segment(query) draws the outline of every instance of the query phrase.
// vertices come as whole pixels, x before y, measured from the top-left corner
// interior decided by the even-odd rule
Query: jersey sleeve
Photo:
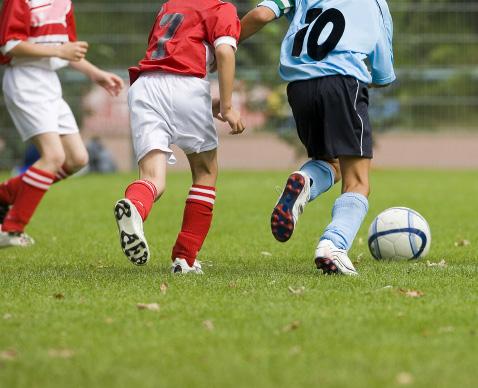
[[[372,79],[372,83],[379,85],[384,85],[392,83],[396,78],[394,70],[393,43],[393,24],[391,15],[387,5],[381,0],[380,5],[383,20],[383,24],[378,42],[370,56]]]
[[[279,18],[285,14],[289,13],[295,6],[295,0],[265,0],[258,4],[258,6],[263,6],[269,8],[275,13],[277,19],[278,18]]]
[[[241,30],[240,20],[239,20],[235,6],[230,3],[220,3],[215,9],[207,13],[206,23],[207,35],[207,41],[215,48],[222,44],[227,44],[231,46],[236,50]]]
[[[76,42],[77,40],[76,23],[74,15],[74,8],[73,4],[71,4],[71,8],[66,17],[67,28],[69,40],[71,42]]]
[[[22,41],[26,41],[28,39],[30,30],[30,9],[26,0],[4,0],[0,15],[0,50],[2,54],[6,54]]]

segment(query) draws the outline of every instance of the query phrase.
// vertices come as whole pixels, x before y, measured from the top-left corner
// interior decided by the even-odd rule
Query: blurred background
[[[392,87],[371,91],[370,114],[375,132],[375,167],[415,167],[478,168],[478,1],[426,0],[388,0],[395,25],[394,46],[397,81]],[[220,162],[223,168],[246,169],[282,169],[294,167],[304,157],[302,147],[297,141],[294,123],[286,100],[285,85],[277,74],[280,43],[288,26],[285,18],[269,25],[263,31],[240,46],[237,55],[237,80],[233,103],[241,110],[247,126],[247,133],[240,137],[229,136],[226,129],[218,125],[220,136]],[[79,39],[90,42],[89,60],[101,67],[118,73],[126,80],[128,67],[136,64],[143,56],[146,49],[148,34],[163,1],[74,0]],[[98,171],[130,170],[135,167],[130,143],[126,91],[118,98],[111,98],[100,88],[93,85],[79,73],[69,69],[60,70],[65,98],[73,109],[84,137],[93,156],[91,170]],[[5,109],[2,97],[0,104],[0,170],[9,170],[22,164],[27,145],[22,143]],[[258,2],[248,0],[233,1],[241,17]],[[217,80],[211,74],[212,91],[217,95]],[[186,168],[185,159],[180,156],[177,168]]]

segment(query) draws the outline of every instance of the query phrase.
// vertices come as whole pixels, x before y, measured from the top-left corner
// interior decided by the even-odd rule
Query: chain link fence
[[[468,1],[388,0],[395,23],[394,49],[398,80],[391,88],[371,91],[371,115],[376,131],[384,131],[393,129],[431,131],[442,130],[475,130],[478,117],[478,1]],[[157,1],[118,2],[117,1],[75,2],[79,38],[90,43],[89,60],[101,67],[116,72],[127,79],[127,68],[136,63],[144,54],[150,29],[161,4]],[[241,91],[246,97],[241,100],[248,110],[264,114],[267,119],[258,121],[260,126],[278,131],[284,136],[293,135],[294,128],[284,96],[284,85],[277,74],[280,42],[287,28],[286,19],[268,25],[265,30],[242,45],[237,54],[237,76]],[[81,127],[85,127],[85,121],[95,100],[91,95],[91,84],[80,74],[65,68],[60,73],[64,89],[64,95],[74,111]],[[21,158],[24,147],[0,99],[0,168],[9,168]],[[117,131],[105,129],[104,136],[124,135],[128,130],[127,114],[122,106],[121,114],[105,115],[95,127],[115,127]],[[255,4],[250,1],[234,1],[241,17]],[[124,104],[124,99],[119,102],[109,100],[108,104]],[[96,129],[91,135],[101,135],[101,129]],[[93,102],[84,104],[88,96]]]

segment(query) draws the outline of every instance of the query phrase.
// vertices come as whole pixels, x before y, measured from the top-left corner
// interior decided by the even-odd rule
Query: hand
[[[79,41],[77,42],[69,42],[62,44],[59,48],[59,57],[66,60],[73,62],[77,62],[85,58],[85,56],[88,50],[88,43],[83,41]]]
[[[227,122],[230,126],[232,130],[230,133],[231,135],[240,134],[245,130],[245,127],[243,123],[239,112],[231,108],[223,110],[222,108],[221,111],[220,116],[222,117],[222,121]]]
[[[226,120],[224,120],[220,114],[220,99],[218,98],[213,98],[212,101],[212,113],[215,118],[223,122],[226,122]]]
[[[118,96],[124,86],[124,83],[122,79],[116,75],[112,73],[101,70],[99,70],[92,78],[94,82],[101,86],[112,96]]]

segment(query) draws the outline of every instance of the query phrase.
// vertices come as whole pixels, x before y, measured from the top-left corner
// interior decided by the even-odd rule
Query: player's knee
[[[56,171],[60,170],[60,168],[64,165],[66,158],[64,151],[60,149],[56,150],[53,150],[49,152],[42,156],[43,161],[51,170]]]
[[[67,158],[66,163],[69,171],[73,171],[75,172],[81,169],[87,165],[89,161],[89,156],[87,152],[85,151],[86,152],[82,152],[76,153]]]

